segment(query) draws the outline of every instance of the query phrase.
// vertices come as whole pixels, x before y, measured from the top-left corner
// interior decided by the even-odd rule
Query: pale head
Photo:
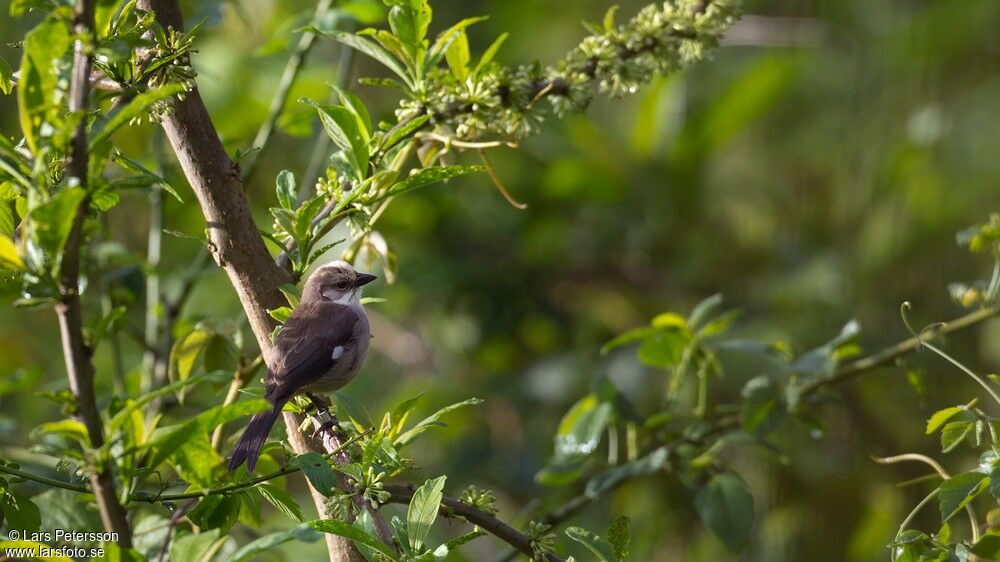
[[[346,305],[352,305],[359,304],[362,290],[362,286],[376,279],[376,276],[365,273],[359,273],[349,264],[344,261],[338,260],[323,265],[313,271],[307,280],[302,292],[302,301],[307,302],[314,302],[323,300]]]

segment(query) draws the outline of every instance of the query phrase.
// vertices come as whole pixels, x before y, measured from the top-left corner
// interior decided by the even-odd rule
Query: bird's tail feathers
[[[246,461],[249,473],[253,471],[260,453],[267,438],[284,405],[284,401],[280,401],[269,411],[256,413],[250,420],[244,432],[234,448],[228,464],[228,469],[231,473]]]

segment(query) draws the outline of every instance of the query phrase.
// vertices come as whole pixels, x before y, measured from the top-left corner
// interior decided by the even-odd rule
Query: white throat
[[[353,307],[361,307],[360,296],[361,291],[360,288],[356,288],[340,295],[338,298],[331,300],[332,303]]]

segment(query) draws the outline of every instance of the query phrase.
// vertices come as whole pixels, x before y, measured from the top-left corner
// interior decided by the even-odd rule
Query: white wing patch
[[[337,346],[333,349],[332,356],[332,360],[336,361],[344,355],[345,350],[344,346]]]

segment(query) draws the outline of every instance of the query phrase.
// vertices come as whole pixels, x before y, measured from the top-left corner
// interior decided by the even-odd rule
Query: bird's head
[[[359,273],[347,262],[339,260],[325,264],[314,270],[305,283],[302,294],[302,300],[308,302],[328,301],[346,305],[357,304],[360,299],[362,286],[376,279],[376,276],[365,273]]]

